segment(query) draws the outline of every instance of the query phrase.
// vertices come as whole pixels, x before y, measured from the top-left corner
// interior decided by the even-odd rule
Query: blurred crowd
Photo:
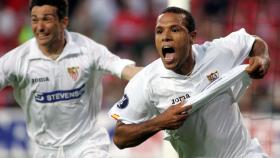
[[[258,35],[268,42],[271,58],[271,68],[267,76],[262,80],[254,80],[247,92],[241,101],[241,110],[245,112],[255,112],[280,113],[280,62],[276,62],[280,57],[278,51],[280,48],[280,16],[279,12],[280,4],[280,0],[192,0],[190,3],[190,9],[196,20],[198,36],[197,43],[202,43],[207,40],[224,36],[231,32],[244,27],[249,33]],[[70,20],[69,30],[79,32],[105,45],[114,53],[120,56],[134,60],[138,66],[144,66],[156,59],[158,57],[154,44],[154,29],[157,15],[161,10],[167,6],[167,0],[69,0],[70,8],[69,12]],[[30,14],[28,6],[28,0],[0,0],[0,56],[24,42],[32,37],[30,25]],[[108,75],[103,78],[104,91],[102,108],[106,110],[111,107],[113,103],[121,97],[126,82]],[[18,107],[13,97],[12,88],[8,87],[0,92],[0,108],[7,107]]]

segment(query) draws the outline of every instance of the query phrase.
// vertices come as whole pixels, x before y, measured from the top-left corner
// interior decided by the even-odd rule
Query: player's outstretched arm
[[[121,78],[128,81],[137,73],[144,67],[139,67],[128,65],[130,66],[126,66],[123,70],[122,73]]]
[[[264,77],[268,70],[270,63],[270,59],[268,51],[268,47],[265,41],[261,39],[262,38],[256,36],[256,39],[254,43],[251,51],[249,56],[249,65],[246,69],[251,78],[256,79],[260,79]]]
[[[192,108],[190,107],[192,106],[184,106],[181,102],[180,104],[171,106],[164,112],[150,120],[137,124],[125,124],[120,121],[117,122],[115,130],[115,134],[113,138],[113,140],[117,147],[121,149],[136,146],[140,144],[155,134],[159,131],[167,129],[171,130],[176,129],[182,126],[182,125],[188,116],[189,116],[187,112],[185,112]]]

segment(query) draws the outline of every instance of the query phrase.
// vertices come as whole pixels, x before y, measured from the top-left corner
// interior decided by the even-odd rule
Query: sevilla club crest
[[[73,80],[76,81],[78,79],[79,75],[79,67],[69,67],[68,69],[67,67],[68,73]]]

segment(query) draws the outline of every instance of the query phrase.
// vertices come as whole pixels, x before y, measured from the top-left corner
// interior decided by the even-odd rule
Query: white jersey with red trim
[[[236,91],[224,91],[211,98],[209,91],[206,90],[210,84],[234,68],[243,63],[249,54],[255,39],[254,37],[246,33],[243,28],[223,38],[213,40],[212,42],[206,42],[202,45],[194,44],[192,49],[194,54],[196,63],[192,72],[189,76],[181,75],[165,68],[160,58],[146,67],[131,80],[126,87],[123,98],[113,106],[109,113],[110,116],[127,124],[138,123],[148,120],[165,111],[169,106],[177,104],[183,101],[202,104],[199,109],[195,109],[180,128],[176,130],[165,130],[166,135],[165,139],[170,141],[172,145],[181,158],[235,158],[244,157],[255,152],[262,156],[265,156],[259,148],[259,144],[251,140],[250,136],[243,123],[241,114],[236,100],[239,95],[233,94]],[[203,96],[206,91],[208,96]],[[201,103],[199,99],[205,99]],[[244,86],[249,84],[245,82]],[[217,87],[212,89],[217,90]]]
[[[126,65],[134,64],[134,62],[126,59],[121,59],[117,56],[111,53],[107,48],[80,34],[71,32],[65,31],[67,41],[64,49],[61,55],[55,61],[47,57],[39,50],[35,37],[22,45],[12,50],[0,58],[0,88],[10,85],[14,88],[14,93],[16,101],[20,105],[24,112],[26,117],[28,133],[32,140],[41,146],[53,147],[55,148],[69,145],[81,138],[99,129],[95,129],[95,124],[97,115],[100,109],[101,98],[102,94],[102,87],[101,78],[102,74],[107,72],[116,76],[120,77],[123,69]],[[109,139],[105,137],[106,138],[96,141],[97,144],[109,144]],[[100,130],[103,132],[106,130]]]

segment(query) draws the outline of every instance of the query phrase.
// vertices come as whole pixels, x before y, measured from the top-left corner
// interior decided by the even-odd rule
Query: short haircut
[[[30,1],[30,5],[29,8],[31,13],[32,8],[35,6],[39,6],[48,5],[53,6],[57,8],[57,14],[60,20],[65,17],[68,16],[68,0],[32,0]]]
[[[183,8],[173,7],[167,7],[167,8],[163,10],[160,14],[167,13],[183,14],[185,16],[184,18],[184,22],[187,29],[191,32],[195,30],[195,22],[193,17],[191,13],[186,10],[182,9]]]

